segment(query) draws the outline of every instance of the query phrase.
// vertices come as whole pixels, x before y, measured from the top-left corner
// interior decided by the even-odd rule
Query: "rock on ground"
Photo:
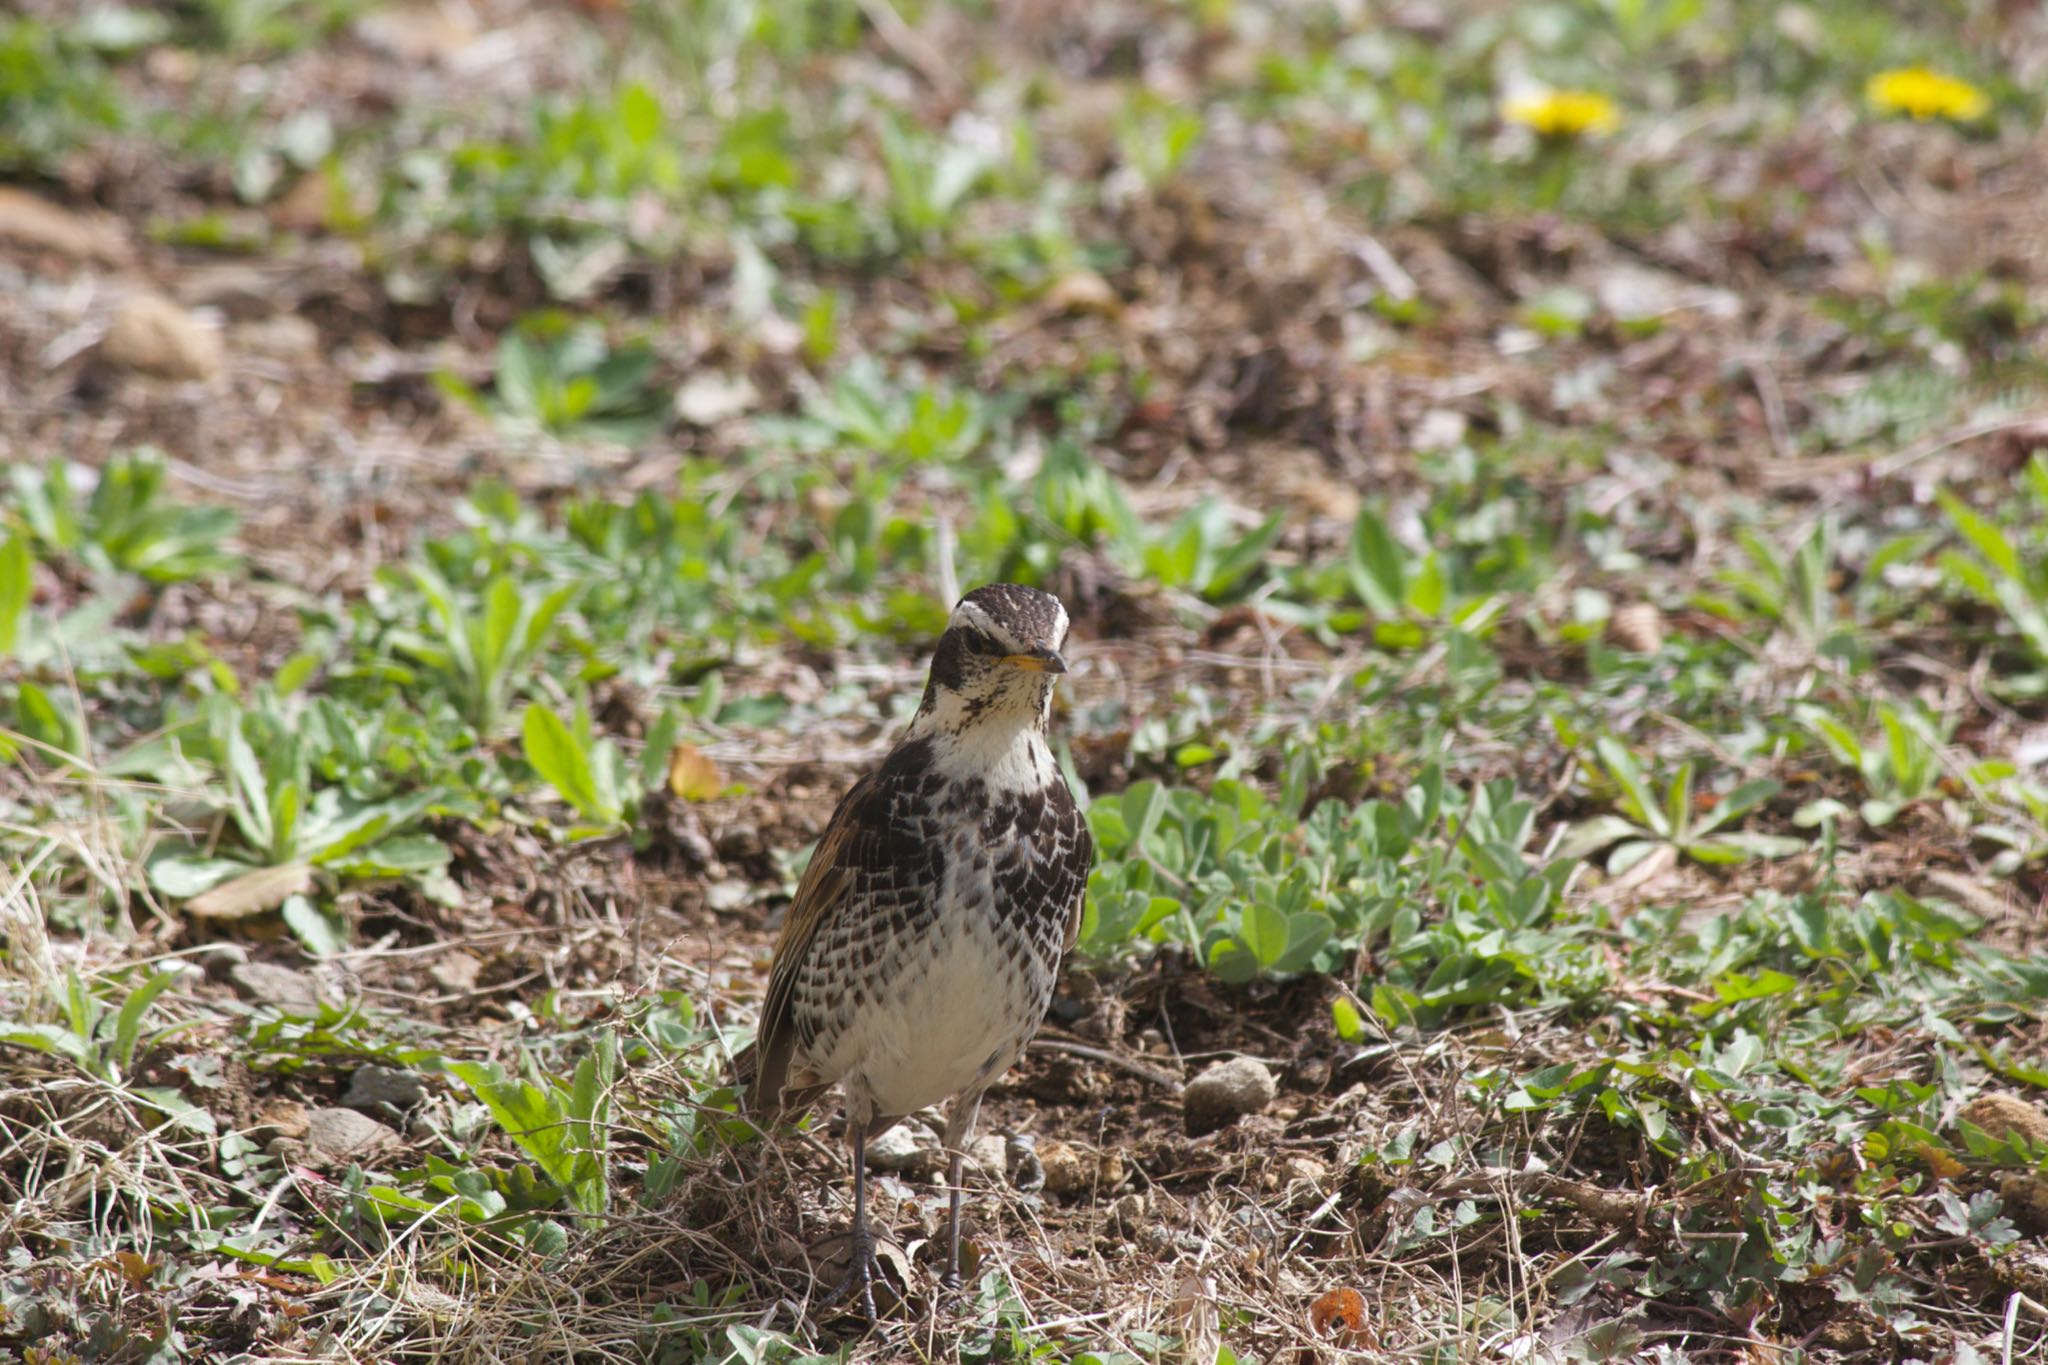
[[[1261,1112],[1277,1095],[1277,1084],[1270,1070],[1256,1059],[1240,1057],[1214,1063],[1188,1083],[1182,1096],[1187,1130],[1195,1136],[1223,1127],[1242,1116]]]
[[[913,1122],[904,1122],[868,1142],[866,1149],[866,1163],[876,1171],[908,1175],[922,1175],[938,1168],[944,1160],[940,1139],[928,1129]]]
[[[159,294],[143,293],[131,297],[116,315],[102,346],[103,358],[115,365],[168,380],[210,380],[223,369],[223,349],[219,333]]]
[[[1959,1117],[1982,1129],[1994,1138],[2003,1139],[2015,1132],[2032,1143],[2048,1143],[2048,1114],[2017,1096],[1998,1092],[1989,1092],[1975,1098],[1960,1111]]]
[[[305,972],[273,963],[250,961],[235,964],[227,972],[228,981],[242,998],[295,1014],[315,1014],[320,1009],[324,993],[317,979]]]
[[[322,1108],[308,1114],[305,1142],[308,1158],[339,1164],[385,1148],[398,1142],[400,1136],[390,1127],[354,1110],[345,1108]]]
[[[350,1085],[341,1102],[343,1107],[371,1112],[404,1111],[426,1099],[426,1088],[420,1077],[410,1072],[373,1064],[364,1064],[353,1073]]]
[[[20,189],[0,185],[0,238],[37,250],[52,251],[69,258],[114,265],[126,264],[133,256],[124,230],[118,221],[104,216],[84,216]]]

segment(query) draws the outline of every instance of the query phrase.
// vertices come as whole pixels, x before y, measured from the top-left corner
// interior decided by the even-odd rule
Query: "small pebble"
[[[305,1143],[309,1157],[340,1165],[398,1143],[399,1135],[388,1126],[354,1110],[345,1108],[325,1108],[312,1111],[306,1116],[307,1124]]]
[[[1057,1196],[1070,1196],[1085,1192],[1093,1182],[1094,1173],[1092,1163],[1085,1161],[1081,1153],[1071,1145],[1058,1140],[1048,1140],[1037,1144],[1036,1157],[1042,1171],[1043,1187],[1046,1193]]]
[[[943,1153],[938,1137],[922,1125],[904,1122],[868,1142],[866,1148],[866,1161],[869,1167],[880,1172],[908,1175],[925,1175],[943,1164]]]
[[[968,1145],[967,1165],[991,1180],[1000,1181],[1006,1178],[1008,1167],[1008,1145],[1000,1135],[988,1134],[973,1139]]]
[[[1277,1083],[1266,1065],[1252,1058],[1238,1057],[1214,1063],[1187,1084],[1183,1096],[1186,1125],[1190,1134],[1197,1136],[1227,1125],[1239,1117],[1261,1112],[1277,1095]]]
[[[342,1106],[375,1114],[401,1112],[422,1102],[426,1097],[426,1088],[420,1077],[410,1072],[373,1064],[366,1064],[357,1068],[341,1101]]]

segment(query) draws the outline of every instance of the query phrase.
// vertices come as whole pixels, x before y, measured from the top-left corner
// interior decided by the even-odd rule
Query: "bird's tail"
[[[788,1077],[786,1062],[776,1069],[784,1074],[774,1077],[764,1077],[758,1043],[750,1043],[731,1056],[730,1082],[740,1097],[740,1112],[762,1129],[799,1122],[816,1102],[831,1088],[829,1083],[812,1083],[808,1076]]]
[[[759,1082],[759,1055],[757,1043],[751,1042],[730,1057],[729,1082],[740,1098],[742,1112],[752,1117],[758,1117],[755,1092]]]

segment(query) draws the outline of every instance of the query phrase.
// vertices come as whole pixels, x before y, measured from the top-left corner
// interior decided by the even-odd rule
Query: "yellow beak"
[[[1065,674],[1068,670],[1067,664],[1058,652],[1050,649],[1031,651],[1002,657],[1002,663],[1032,672],[1054,674]]]

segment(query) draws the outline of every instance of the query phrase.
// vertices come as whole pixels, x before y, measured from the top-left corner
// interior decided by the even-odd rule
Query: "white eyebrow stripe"
[[[999,640],[1005,641],[1009,640],[1009,633],[999,628],[989,615],[976,604],[963,600],[955,607],[953,622],[973,627]]]

